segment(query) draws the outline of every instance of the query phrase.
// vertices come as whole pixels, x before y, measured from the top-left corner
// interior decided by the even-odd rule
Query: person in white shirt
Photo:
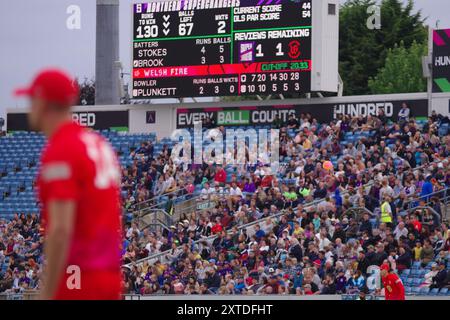
[[[128,239],[132,236],[134,232],[140,233],[140,230],[138,229],[136,224],[134,223],[132,223],[130,228],[127,231],[126,236]]]
[[[329,246],[331,243],[331,242],[327,237],[327,231],[325,228],[321,228],[320,233],[318,233],[317,232],[316,237],[319,241],[319,250],[324,250],[324,248]]]
[[[394,236],[397,241],[401,238],[400,237],[404,236],[404,237],[408,236],[408,229],[405,227],[404,222],[399,222],[399,223],[395,229],[393,233],[394,233]]]
[[[242,196],[242,192],[240,188],[239,188],[235,182],[233,182],[231,187],[230,188],[230,193],[229,191],[230,196],[234,196],[232,197],[238,196]]]
[[[399,112],[398,115],[398,121],[401,122],[407,122],[409,119],[410,114],[410,110],[407,104],[404,102],[403,104],[402,102],[402,107]]]
[[[379,192],[380,198],[381,199],[382,199],[386,196],[393,197],[394,195],[394,191],[390,185],[389,186],[388,181],[387,179],[383,179],[382,183],[382,187]]]
[[[219,183],[215,183],[214,188],[212,188],[212,192],[216,198],[216,199],[224,195],[224,191],[222,187],[221,187]]]
[[[429,272],[424,275],[424,280],[420,285],[420,287],[430,287],[433,282],[433,277],[435,277],[438,273],[439,272],[437,263],[433,263]]]
[[[264,175],[265,174],[264,167],[262,165],[258,165],[257,168],[254,173],[256,177],[257,176],[261,176],[260,177]]]
[[[209,183],[207,181],[204,185],[203,190],[202,188],[201,193],[202,199],[208,199],[210,194],[211,194],[215,193],[215,189],[211,187]]]

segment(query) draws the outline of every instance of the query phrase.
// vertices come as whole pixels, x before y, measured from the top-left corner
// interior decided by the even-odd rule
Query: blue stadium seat
[[[431,295],[438,295],[439,291],[439,288],[434,288],[430,290],[428,294]]]
[[[439,292],[440,297],[441,296],[448,295],[449,293],[449,289],[447,288],[441,288]]]
[[[420,270],[418,269],[412,269],[410,275],[410,276],[415,277],[419,276],[420,274]]]
[[[407,276],[401,275],[400,278],[403,284],[404,283],[405,284],[408,278]]]
[[[408,278],[407,279],[405,283],[406,286],[410,287],[414,284],[413,283],[414,278],[410,278],[412,277]]]
[[[421,291],[421,288],[417,287],[413,287],[412,290],[412,294],[417,295],[419,295]]]
[[[419,294],[422,295],[428,295],[430,291],[430,288],[428,287],[422,287],[421,289],[420,287],[420,291]]]
[[[441,124],[441,125],[438,130],[438,134],[441,138],[442,137],[448,134],[449,128],[449,126],[446,122],[445,124]]]

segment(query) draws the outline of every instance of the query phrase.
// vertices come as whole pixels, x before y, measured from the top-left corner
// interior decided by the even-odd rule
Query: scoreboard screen
[[[184,97],[215,96],[297,93],[306,93],[311,91],[311,74],[312,0],[177,0],[134,4],[133,9],[134,18],[133,23],[133,98],[142,99]]]

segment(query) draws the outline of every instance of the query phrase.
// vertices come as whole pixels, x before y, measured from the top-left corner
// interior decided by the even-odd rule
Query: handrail
[[[177,220],[177,218],[181,215],[176,212],[175,211],[177,206],[178,206],[182,203],[189,201],[193,201],[194,200],[197,204],[199,201],[200,196],[195,196],[197,197],[190,198],[182,201],[182,202],[174,204],[174,212],[171,216],[166,210],[159,208],[160,204],[155,205],[150,207],[144,208],[138,211],[134,212],[135,219],[139,219],[140,220],[143,218],[160,211],[165,213],[166,216],[169,217],[173,224],[173,220]]]
[[[171,216],[168,212],[163,209],[159,208],[155,208],[157,209],[152,209],[152,212],[150,213],[154,213],[161,212],[168,217],[172,217]],[[137,218],[142,218],[147,216],[149,215],[143,215],[145,216],[140,216]]]
[[[362,211],[369,214],[372,217],[376,218],[377,216],[376,214],[365,207],[351,207],[349,208],[343,212],[343,215],[347,215],[347,212],[353,212]]]
[[[139,221],[143,221],[141,220],[145,217],[147,217],[152,214],[155,215],[159,214],[157,213],[161,213],[165,216],[166,220],[171,222],[172,224],[172,216],[164,210],[159,208],[157,209],[153,209],[153,211],[143,216],[138,217]],[[161,222],[158,216],[157,215],[155,219]],[[164,225],[168,230],[170,226],[167,226],[164,222]],[[144,229],[148,226],[146,226],[142,228]]]
[[[411,212],[412,212],[416,210],[425,209],[430,211],[436,216],[440,219],[438,220],[442,222],[442,218],[440,214],[433,209],[432,207],[426,206],[418,206],[416,207],[410,208],[406,211]]]
[[[163,197],[167,197],[171,195],[175,195],[179,192],[185,188],[183,187],[178,189],[177,189],[169,193],[165,193],[160,195],[155,196],[150,199],[136,203],[131,206],[133,208],[140,207],[138,206],[144,205],[144,206],[148,203],[157,202],[157,200]],[[142,209],[142,208],[134,211],[133,213],[137,211],[141,211]],[[159,205],[161,204],[156,204]]]
[[[151,226],[159,226],[164,229],[168,231],[171,230],[165,226],[165,225],[161,220],[157,219],[156,223],[151,223],[146,226],[143,230],[144,230],[150,227]]]
[[[445,188],[434,192],[427,195],[421,195],[418,193],[417,193],[411,197],[416,197],[412,199],[409,199],[405,204],[410,204],[418,201],[425,200],[424,198],[428,199],[429,200],[424,202],[428,205],[431,201],[431,197],[432,198],[437,195],[439,200],[445,199],[446,200],[450,198],[450,188]],[[443,193],[444,191],[444,197],[442,198],[441,199],[438,195]]]

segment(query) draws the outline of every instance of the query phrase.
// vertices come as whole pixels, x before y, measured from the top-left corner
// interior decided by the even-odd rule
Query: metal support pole
[[[109,105],[120,104],[120,92],[119,87],[120,83],[119,74],[119,68],[116,62],[119,61],[119,0],[97,0],[96,27],[96,67],[95,76],[96,86],[95,101],[97,105]]]

